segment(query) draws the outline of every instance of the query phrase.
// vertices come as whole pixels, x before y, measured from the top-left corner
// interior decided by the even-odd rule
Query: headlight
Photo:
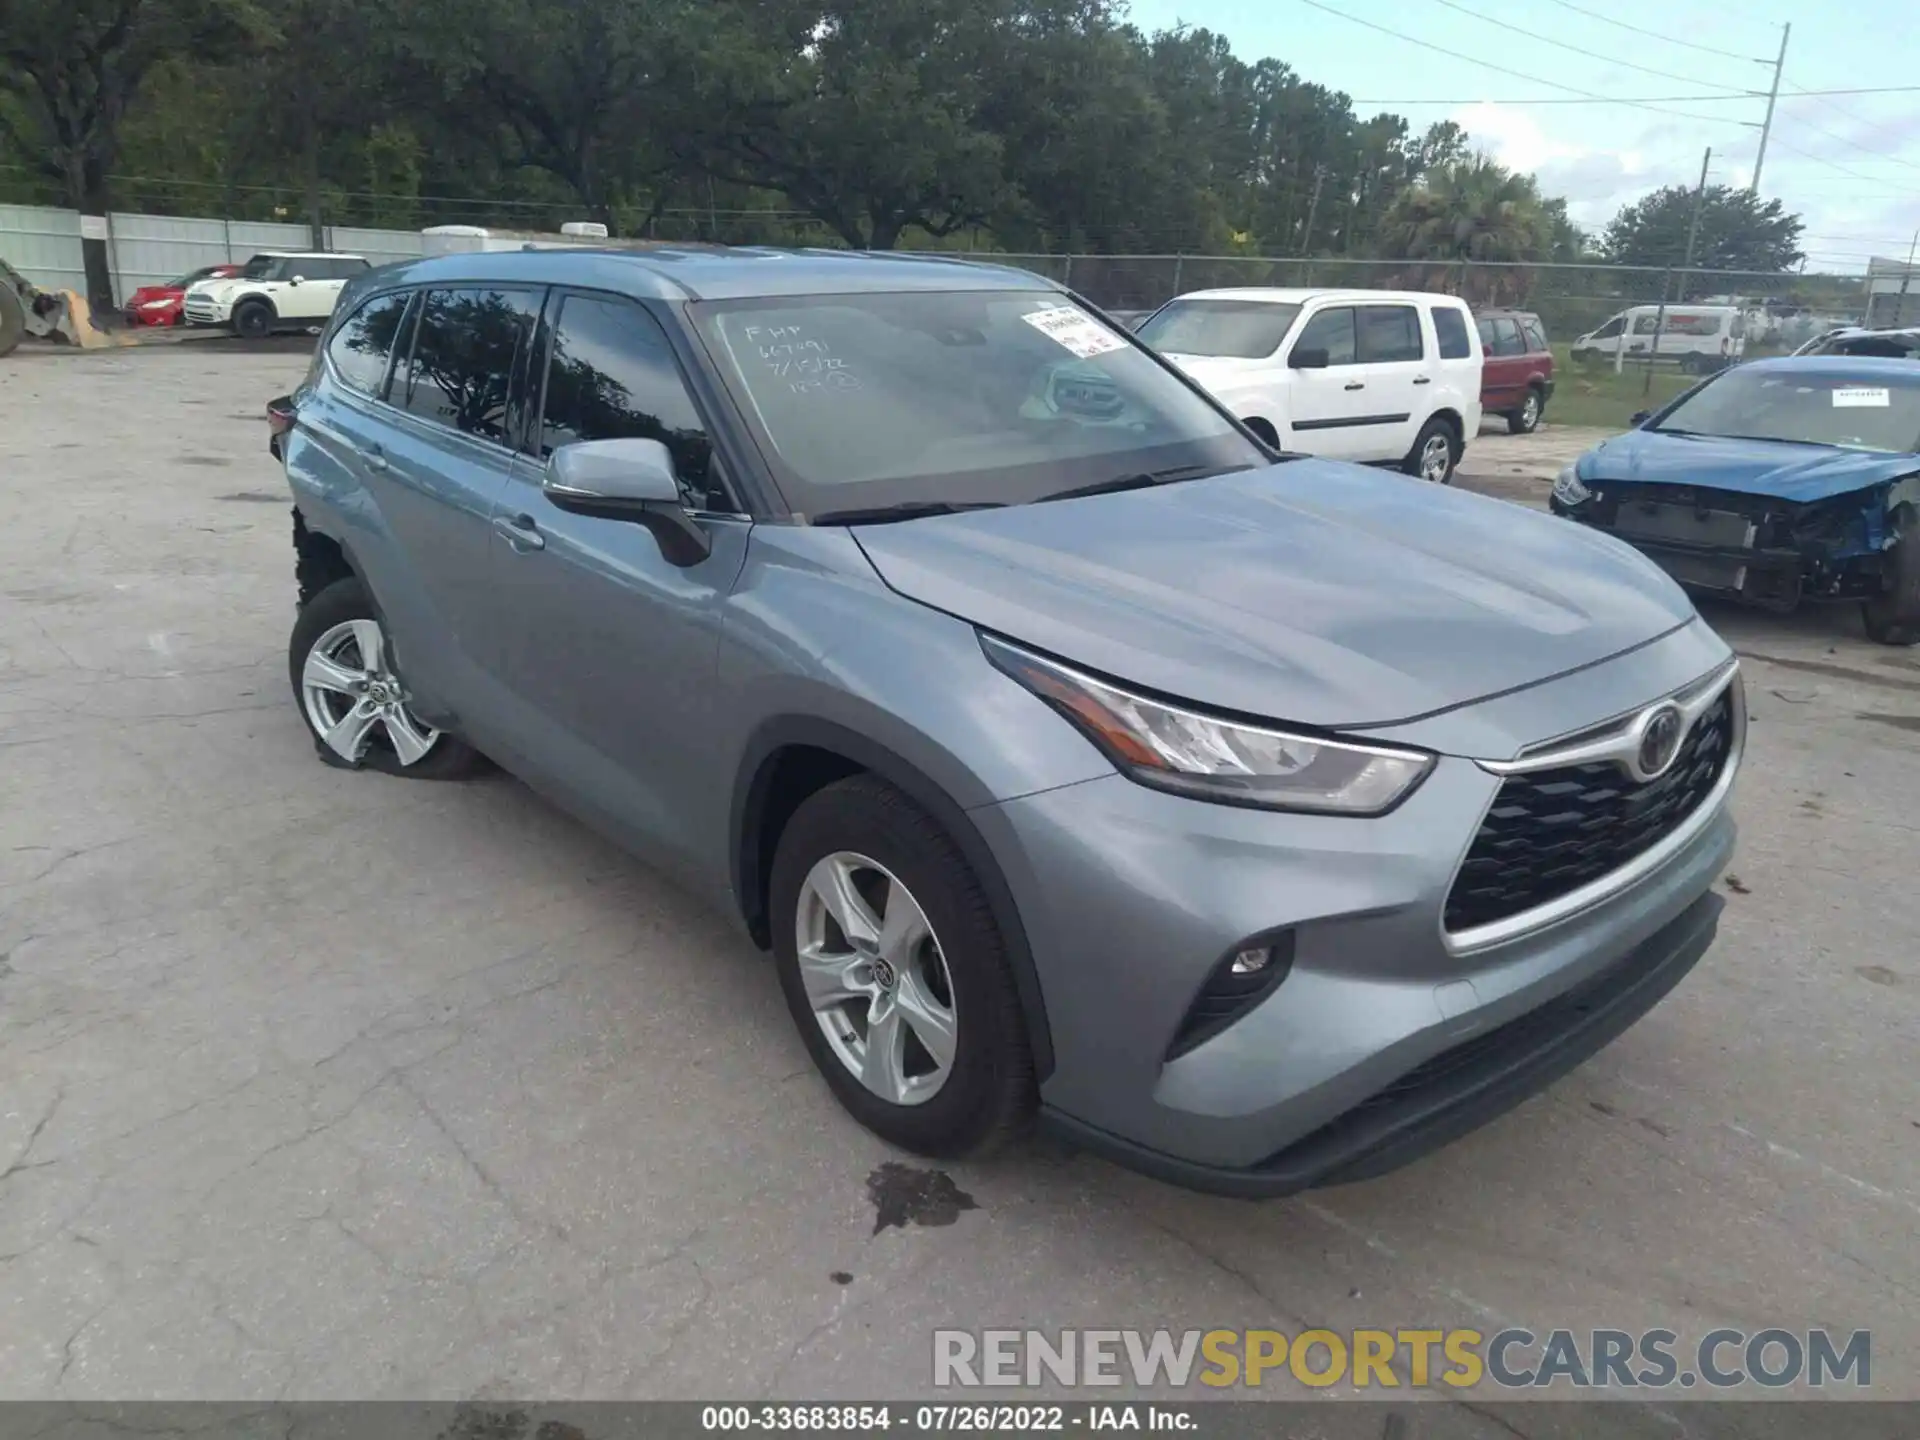
[[[170,299],[164,298],[142,302],[142,309],[159,309],[166,308],[175,303]]]
[[[1591,493],[1578,477],[1575,464],[1568,464],[1558,474],[1551,489],[1554,498],[1568,505],[1578,505],[1589,499]]]
[[[1275,809],[1359,816],[1380,815],[1393,808],[1427,775],[1435,760],[1426,753],[1329,739],[1216,718],[1137,695],[983,634],[980,641],[990,662],[1062,713],[1094,742],[1123,773],[1142,784],[1216,802]]]

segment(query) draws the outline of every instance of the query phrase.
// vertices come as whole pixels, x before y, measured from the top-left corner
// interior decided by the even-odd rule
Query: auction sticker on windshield
[[[1888,408],[1890,404],[1889,389],[1882,387],[1843,387],[1832,390],[1832,405],[1836,408]]]
[[[1126,342],[1098,323],[1094,318],[1075,306],[1065,305],[1035,311],[1020,317],[1027,323],[1047,335],[1079,358],[1086,359],[1104,353],[1125,348]]]

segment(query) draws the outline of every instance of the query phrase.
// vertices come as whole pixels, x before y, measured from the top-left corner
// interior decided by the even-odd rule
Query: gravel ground
[[[1920,1071],[1920,889],[1911,881],[1920,808],[1920,659],[1867,645],[1851,612],[1710,616],[1746,657],[1754,720],[1722,938],[1698,971],[1640,1025],[1545,1095],[1415,1167],[1379,1181],[1259,1206],[1189,1195],[1037,1140],[1004,1160],[950,1171],[957,1196],[880,1227],[871,1176],[897,1157],[843,1116],[810,1070],[763,958],[714,916],[509,779],[429,786],[321,766],[290,701],[283,653],[293,605],[286,491],[266,452],[260,407],[304,369],[302,350],[178,345],[87,355],[24,354],[0,365],[0,1140],[0,1397],[908,1396],[930,1390],[932,1329],[942,1326],[1415,1326],[1872,1328],[1874,1393],[1920,1398]],[[1461,483],[1536,501],[1577,434],[1478,442]],[[1532,1434],[1454,1406],[1446,1434]]]

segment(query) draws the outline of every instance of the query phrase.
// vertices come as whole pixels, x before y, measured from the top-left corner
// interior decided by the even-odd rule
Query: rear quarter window
[[[351,390],[379,399],[383,391],[391,358],[404,318],[411,292],[392,292],[370,298],[340,324],[327,344],[327,355],[339,380]]]
[[[1470,359],[1472,351],[1464,313],[1451,306],[1435,306],[1430,310],[1436,337],[1439,359]]]

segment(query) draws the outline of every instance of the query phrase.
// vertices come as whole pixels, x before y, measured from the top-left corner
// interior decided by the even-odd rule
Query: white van
[[[1425,292],[1245,288],[1198,291],[1173,299],[1139,326],[1137,335],[1214,395],[1270,444],[1294,452],[1366,463],[1392,463],[1421,478],[1448,484],[1465,446],[1480,428],[1482,352],[1473,319],[1462,300]]]
[[[1659,333],[1658,361],[1678,363],[1687,373],[1706,373],[1734,362],[1743,354],[1746,336],[1746,311],[1736,306],[1668,306],[1662,325],[1658,305],[1641,305],[1628,308],[1572,342],[1571,357],[1575,362],[1615,358],[1624,343],[1626,358],[1643,358],[1652,353],[1656,327]]]

